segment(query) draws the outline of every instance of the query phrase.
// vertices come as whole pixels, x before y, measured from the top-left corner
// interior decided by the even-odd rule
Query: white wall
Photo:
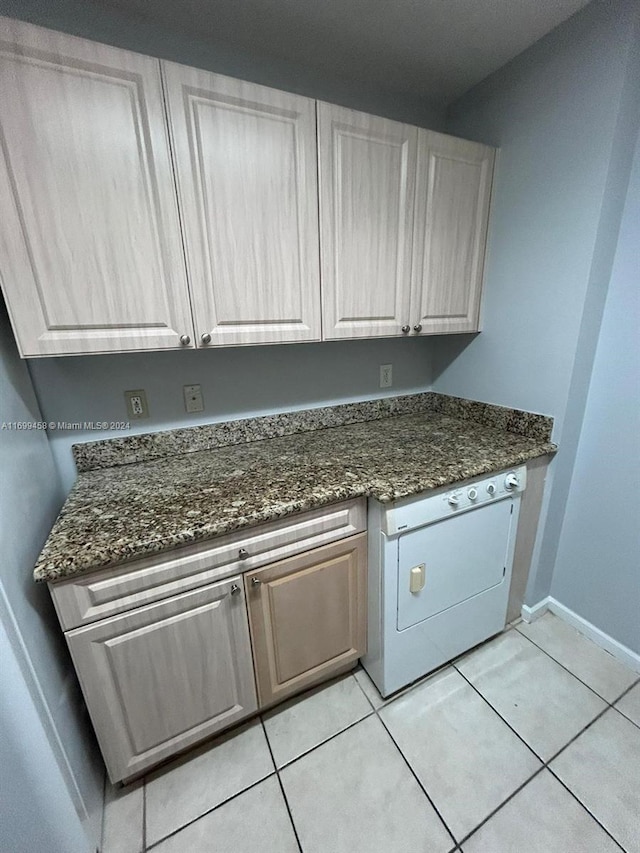
[[[92,842],[98,841],[102,806],[102,782],[103,766],[79,699],[79,689],[47,588],[33,583],[32,572],[35,561],[54,521],[64,496],[46,436],[43,432],[30,432],[0,428],[0,470],[2,474],[0,501],[0,617],[23,670],[22,676],[29,689],[68,789]],[[19,359],[4,307],[0,304],[0,421],[5,423],[39,421],[41,417],[25,362]],[[27,762],[29,743],[15,743],[14,759],[22,749]]]
[[[631,49],[639,6],[629,0],[595,1],[458,101],[450,110],[448,131],[500,146],[493,201],[482,335],[440,340],[433,352],[434,390],[550,414],[555,418],[554,437],[561,447],[550,474],[526,603],[534,603],[549,593],[560,525],[566,499],[617,236],[638,119],[637,86],[633,73]]]
[[[426,390],[430,384],[430,340],[414,338],[234,348],[212,350],[42,359],[29,361],[29,365],[42,413],[46,421],[127,421],[124,390],[145,388],[150,413],[149,419],[133,421],[130,433],[151,431],[370,398]],[[71,443],[125,434],[120,432],[55,431],[50,433],[51,445],[66,491],[76,477],[71,452]],[[184,408],[183,385],[201,383],[205,406],[203,415],[187,415]],[[379,387],[379,365],[393,364],[393,388],[383,391]]]
[[[640,287],[640,140],[637,147],[596,354],[554,571],[551,594],[561,602],[640,655]]]

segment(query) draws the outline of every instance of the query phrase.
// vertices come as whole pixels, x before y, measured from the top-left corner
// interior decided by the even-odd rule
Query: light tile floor
[[[385,702],[362,669],[296,698],[150,774],[142,783],[107,790],[102,853],[324,853],[549,853],[640,853],[640,678],[633,672],[549,613],[532,625],[521,623]]]

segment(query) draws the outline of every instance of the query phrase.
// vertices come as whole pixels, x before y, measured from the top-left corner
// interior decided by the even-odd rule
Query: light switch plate
[[[145,391],[142,389],[125,391],[124,393],[126,404],[128,417],[131,419],[141,419],[149,417],[149,413]]]
[[[183,386],[185,409],[187,413],[203,412],[204,406],[201,386],[197,384]]]

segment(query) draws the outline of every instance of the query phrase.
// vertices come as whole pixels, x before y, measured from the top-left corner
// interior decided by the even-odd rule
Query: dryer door
[[[503,582],[505,576],[511,527],[513,500],[505,499],[439,521],[399,536],[398,597],[397,629],[401,631]],[[424,587],[411,593],[411,570],[424,565]]]

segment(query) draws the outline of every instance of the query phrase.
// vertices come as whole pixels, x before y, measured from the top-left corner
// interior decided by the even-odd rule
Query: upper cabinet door
[[[319,103],[319,153],[321,236],[321,261],[323,292],[323,338],[328,339],[400,335],[410,321],[410,276],[417,128],[329,104]]]
[[[150,58],[2,18],[3,37],[0,41],[0,276],[22,356],[31,356],[169,348],[180,347],[180,337],[193,334],[158,62]]]
[[[163,63],[171,132],[173,141],[198,345],[232,345],[320,340],[320,329],[315,102],[309,99],[171,63]]]
[[[424,130],[419,130],[415,231],[414,231],[412,317],[415,324],[421,324],[423,332],[438,333],[478,331],[480,300],[495,149],[483,145]]]

